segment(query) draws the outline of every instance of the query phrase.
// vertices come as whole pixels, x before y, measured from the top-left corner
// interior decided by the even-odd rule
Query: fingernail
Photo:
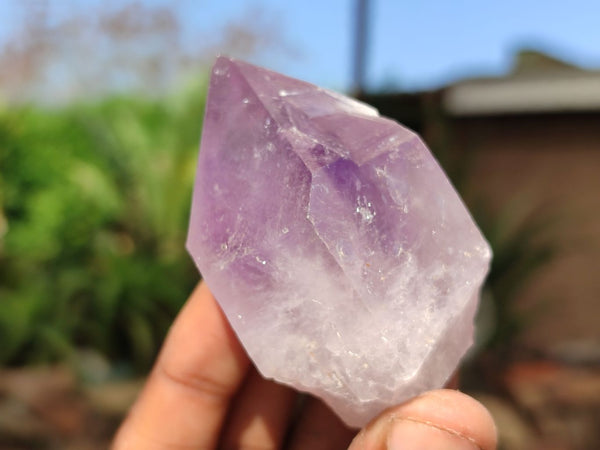
[[[480,448],[473,442],[464,437],[454,433],[450,430],[442,429],[425,423],[407,419],[398,419],[392,424],[387,441],[387,450],[426,450],[433,449],[456,450],[480,450]]]

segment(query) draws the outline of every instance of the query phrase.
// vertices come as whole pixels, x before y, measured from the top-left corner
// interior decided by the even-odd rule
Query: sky
[[[385,89],[418,90],[438,87],[460,78],[485,75],[500,75],[510,70],[514,53],[521,47],[538,49],[575,64],[590,68],[600,68],[600,2],[596,0],[514,0],[492,1],[470,0],[371,0],[369,22],[367,86],[370,90]],[[266,55],[258,62],[280,72],[334,89],[347,90],[352,84],[351,77],[355,0],[173,0],[142,0],[149,4],[170,4],[180,18],[190,46],[200,30],[206,36],[252,9],[258,9],[279,25],[284,39],[295,51],[290,54]],[[0,41],[5,40],[24,18],[12,0],[0,0]],[[68,15],[71,10],[97,4],[101,0],[46,0],[56,15]],[[43,0],[29,0],[32,5]]]

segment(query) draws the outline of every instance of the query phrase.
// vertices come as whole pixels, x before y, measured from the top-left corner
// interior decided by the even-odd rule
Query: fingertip
[[[401,448],[405,449],[422,448],[467,449],[494,450],[497,444],[497,434],[494,422],[490,414],[484,406],[472,397],[455,390],[443,389],[427,392],[407,402],[387,410],[370,423],[355,439],[349,450],[377,450]]]

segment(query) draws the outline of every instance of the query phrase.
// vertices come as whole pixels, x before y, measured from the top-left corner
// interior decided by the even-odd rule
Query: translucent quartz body
[[[481,285],[489,267],[491,250],[433,156],[416,134],[391,120],[379,116],[373,108],[330,91],[249,64],[221,57],[212,70],[187,246],[198,267],[261,374],[323,398],[347,424],[360,427],[381,410],[429,389],[442,387],[472,342],[474,315]]]

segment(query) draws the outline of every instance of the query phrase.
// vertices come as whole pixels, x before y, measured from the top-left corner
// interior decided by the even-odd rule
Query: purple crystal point
[[[429,389],[442,387],[472,342],[474,316],[481,286],[489,265],[491,250],[435,159],[415,133],[380,115],[373,108],[330,91],[246,63],[220,57],[212,70],[187,246],[198,267],[259,371],[265,376],[322,397],[348,425],[361,426],[380,411]]]

